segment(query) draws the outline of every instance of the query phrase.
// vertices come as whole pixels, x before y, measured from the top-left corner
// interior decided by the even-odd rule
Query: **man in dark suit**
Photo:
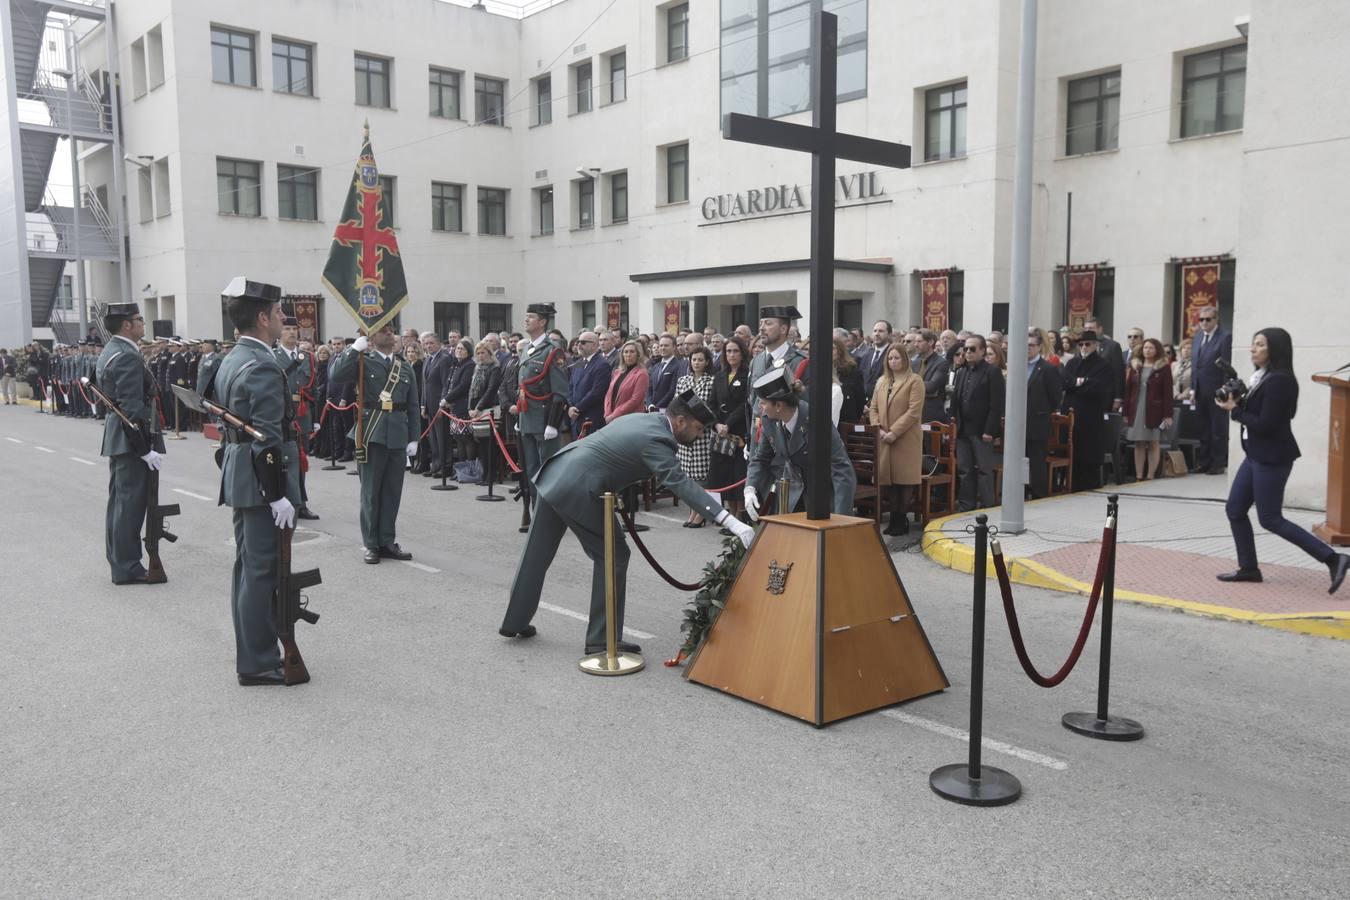
[[[1063,396],[1063,384],[1059,370],[1042,358],[1040,338],[1037,334],[1027,337],[1027,355],[1028,359],[1025,449],[1029,470],[1029,480],[1034,500],[1049,494],[1049,475],[1046,463],[1046,450],[1051,431],[1051,416],[1059,409]]]
[[[1097,337],[1097,352],[1108,362],[1108,369],[1113,378],[1111,410],[1115,412],[1123,412],[1123,403],[1125,391],[1125,372],[1127,365],[1125,352],[1119,343],[1106,335],[1099,321],[1093,318],[1086,321],[1084,330],[1093,332]]]
[[[605,393],[608,387],[612,370],[604,355],[599,350],[599,338],[594,331],[582,331],[577,340],[579,359],[572,369],[569,390],[570,405],[568,411],[574,439],[598,430],[605,424],[603,416]]]
[[[873,326],[871,343],[862,345],[853,353],[862,375],[865,396],[870,401],[877,381],[884,369],[886,351],[892,341],[892,326],[887,320],[879,320]]]
[[[949,422],[949,416],[946,411],[946,391],[950,368],[945,355],[938,351],[938,336],[933,330],[923,329],[918,336],[918,363],[914,370],[923,378],[925,386],[925,396],[922,414],[922,422]]]
[[[1195,409],[1202,426],[1197,451],[1197,471],[1213,474],[1225,474],[1228,454],[1229,418],[1226,412],[1215,405],[1213,401],[1216,390],[1223,384],[1225,377],[1219,365],[1220,360],[1226,367],[1232,364],[1232,334],[1219,326],[1217,308],[1209,307],[1197,312],[1201,330],[1192,336],[1193,380],[1195,395]]]
[[[1001,372],[984,361],[986,340],[978,334],[971,334],[965,340],[963,347],[966,360],[956,377],[952,402],[952,412],[957,428],[958,508],[965,511],[978,507],[989,507],[995,504],[993,468],[995,461],[994,441],[1000,434],[1006,387]]]
[[[1084,329],[1077,342],[1079,355],[1064,363],[1062,378],[1067,404],[1074,413],[1074,440],[1073,484],[1075,492],[1100,488],[1102,463],[1109,446],[1108,432],[1103,423],[1111,406],[1114,378],[1107,358],[1098,352],[1096,333]]]
[[[676,355],[676,337],[669,334],[662,334],[658,343],[658,358],[654,360],[649,368],[649,385],[645,400],[645,406],[648,411],[664,411],[675,393],[675,385],[680,375],[685,374],[684,364]]]
[[[422,333],[420,338],[425,355],[423,370],[423,393],[422,397],[423,413],[430,422],[437,415],[439,399],[445,394],[447,377],[450,369],[450,352],[444,348],[437,333],[429,331]],[[432,457],[431,466],[422,474],[426,477],[440,477],[447,466],[448,432],[448,421],[444,416],[435,419],[429,435]]]

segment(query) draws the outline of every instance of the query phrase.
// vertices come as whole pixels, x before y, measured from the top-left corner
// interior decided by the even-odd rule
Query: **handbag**
[[[483,477],[483,471],[481,463],[478,459],[459,461],[454,464],[455,479],[462,484],[470,484],[480,482]]]

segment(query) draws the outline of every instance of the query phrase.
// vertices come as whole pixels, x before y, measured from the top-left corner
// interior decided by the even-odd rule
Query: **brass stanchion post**
[[[617,646],[615,549],[616,543],[616,520],[615,507],[616,495],[609,491],[602,495],[604,507],[604,557],[605,579],[606,641],[605,652],[586,655],[579,662],[579,668],[588,674],[609,676],[634,674],[645,668],[645,661],[639,653],[619,651]]]
[[[786,515],[791,512],[790,499],[790,482],[788,478],[783,478],[779,480],[777,487],[778,501],[778,507],[777,511],[779,515]]]

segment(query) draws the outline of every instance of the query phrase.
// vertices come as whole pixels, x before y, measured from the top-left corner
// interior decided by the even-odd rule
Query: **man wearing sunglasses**
[[[1193,380],[1195,395],[1195,408],[1202,425],[1196,459],[1197,471],[1217,475],[1225,474],[1228,452],[1229,419],[1226,412],[1214,403],[1215,391],[1223,384],[1225,377],[1219,361],[1225,366],[1231,365],[1232,353],[1232,333],[1219,326],[1217,308],[1208,307],[1198,311],[1199,330],[1192,336]]]
[[[995,503],[994,474],[995,455],[994,442],[1001,432],[1001,421],[1004,410],[1006,386],[1001,371],[985,362],[986,340],[977,333],[965,337],[962,349],[965,364],[957,371],[952,398],[952,415],[957,427],[958,509],[964,512],[978,507],[992,507]]]

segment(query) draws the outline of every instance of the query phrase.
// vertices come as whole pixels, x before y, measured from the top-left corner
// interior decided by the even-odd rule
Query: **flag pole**
[[[364,464],[366,460],[363,419],[364,409],[364,376],[365,372],[364,359],[364,351],[358,351],[358,382],[355,439],[355,459],[358,464]],[[365,334],[364,326],[360,326],[359,333]]]

